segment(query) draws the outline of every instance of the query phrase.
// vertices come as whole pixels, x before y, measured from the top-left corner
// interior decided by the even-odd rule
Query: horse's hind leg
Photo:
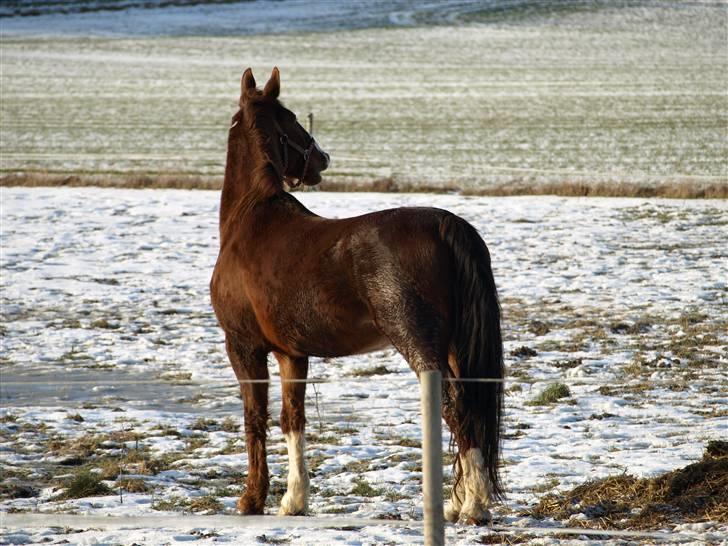
[[[377,323],[382,331],[407,361],[412,369],[419,375],[422,371],[437,370],[441,371],[445,377],[452,376],[451,367],[448,363],[448,351],[450,332],[441,314],[411,294],[409,298],[401,296],[396,304],[387,304],[383,301],[377,316]],[[460,438],[457,438],[459,427],[456,405],[457,397],[453,395],[454,384],[450,383],[443,383],[443,416],[460,447]],[[458,473],[456,477],[452,500],[445,509],[445,517],[450,521],[457,521],[467,494],[463,488],[465,484]]]
[[[463,426],[468,420],[467,412],[460,401],[462,394],[462,384],[451,383],[445,386],[443,394],[443,416],[454,437],[458,448],[452,496],[445,506],[445,519],[451,522],[460,521],[464,523],[479,524],[492,519],[488,508],[491,503],[491,488],[485,467],[481,449],[474,444],[469,433]],[[460,376],[455,356],[451,351],[448,358],[449,367],[453,377]]]
[[[244,514],[263,514],[269,487],[269,477],[266,456],[266,439],[268,415],[268,384],[267,353],[260,351],[251,351],[227,336],[226,347],[230,360],[240,385],[244,408],[244,422],[248,459],[248,472],[245,492],[239,499],[237,505],[239,511]]]
[[[378,326],[408,362],[411,368],[417,373],[427,370],[440,370],[444,376],[459,377],[459,372],[449,353],[450,331],[441,314],[411,293],[406,297],[401,295],[399,300],[380,307],[377,319]],[[443,388],[443,416],[455,439],[459,450],[452,498],[445,510],[445,518],[451,521],[480,524],[490,519],[490,489],[481,451],[471,440],[472,435],[462,425],[471,421],[459,395],[461,387],[452,383],[444,383]]]
[[[287,491],[281,501],[279,515],[304,515],[308,510],[309,486],[309,478],[304,456],[305,446],[305,395],[306,385],[305,381],[295,381],[306,379],[308,370],[308,361],[307,357],[299,358],[292,358],[279,353],[274,353],[280,365],[282,385],[282,407],[280,423],[287,444],[289,463],[289,468],[287,484]]]
[[[451,499],[445,504],[445,520],[452,522],[459,522],[473,524],[481,524],[492,519],[488,508],[491,502],[490,486],[484,466],[482,451],[478,448],[472,448],[466,449],[458,448],[455,474]],[[456,424],[450,424],[452,419],[446,419],[451,430],[456,430]]]

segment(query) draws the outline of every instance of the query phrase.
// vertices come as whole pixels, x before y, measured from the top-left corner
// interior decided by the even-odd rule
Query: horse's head
[[[278,68],[274,68],[271,76],[262,91],[257,89],[252,71],[249,67],[243,74],[240,104],[241,111],[234,117],[233,127],[243,116],[261,136],[262,151],[268,158],[281,178],[292,187],[296,187],[302,183],[306,185],[315,185],[321,182],[321,172],[328,167],[330,159],[328,154],[321,149],[316,141],[298,122],[295,114],[286,108],[278,99],[280,92],[280,76]]]

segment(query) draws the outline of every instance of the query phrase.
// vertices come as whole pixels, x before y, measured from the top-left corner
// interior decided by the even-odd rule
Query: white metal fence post
[[[422,450],[423,458],[424,533],[426,546],[444,546],[443,480],[441,407],[442,385],[441,373],[437,371],[425,371],[420,374],[421,386],[421,401],[423,440]]]

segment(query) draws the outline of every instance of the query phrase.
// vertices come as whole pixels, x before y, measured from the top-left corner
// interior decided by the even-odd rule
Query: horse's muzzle
[[[323,171],[327,169],[330,163],[330,158],[329,154],[324,151],[314,139],[313,143],[316,150],[320,155],[323,160],[322,166],[320,170]]]

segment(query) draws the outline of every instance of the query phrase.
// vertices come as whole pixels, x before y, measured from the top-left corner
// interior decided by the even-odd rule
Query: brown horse
[[[308,507],[309,481],[304,456],[304,398],[309,356],[332,357],[362,353],[393,345],[415,371],[440,370],[446,378],[503,378],[503,366],[499,305],[487,247],[473,227],[448,211],[431,208],[399,208],[336,221],[315,215],[284,189],[284,183],[318,185],[330,158],[279,101],[280,77],[276,68],[262,91],[258,90],[250,68],[243,73],[241,99],[229,131],[226,169],[220,207],[220,251],[211,282],[212,304],[225,336],[227,353],[241,386],[249,466],[245,491],[237,505],[244,514],[263,514],[269,483],[265,444],[268,418],[268,354],[272,351],[280,365],[282,384],[281,427],[287,442],[289,458],[288,489],[281,503],[280,514],[305,514]],[[499,382],[444,381],[443,414],[458,446],[452,499],[446,510],[447,519],[478,523],[488,519],[490,499],[502,495],[498,472],[502,387]]]

